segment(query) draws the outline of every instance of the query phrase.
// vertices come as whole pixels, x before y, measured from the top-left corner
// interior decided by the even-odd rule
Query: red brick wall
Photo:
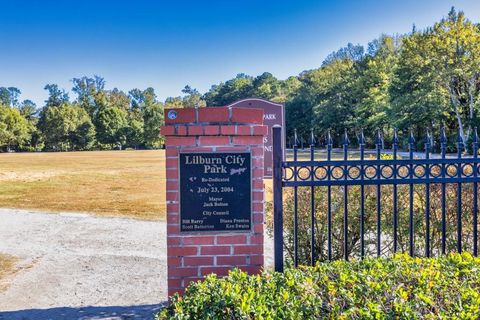
[[[263,253],[264,229],[264,190],[263,177],[264,173],[263,138],[267,133],[267,126],[263,126],[263,110],[247,108],[210,107],[197,109],[174,109],[177,113],[176,119],[168,119],[169,109],[165,110],[165,126],[161,128],[161,132],[166,138],[167,220],[168,292],[169,296],[176,292],[183,293],[184,288],[192,281],[200,280],[205,275],[215,273],[220,276],[226,275],[230,269],[237,267],[251,274],[257,273],[262,269],[264,261]],[[178,152],[216,152],[238,151],[250,151],[252,155],[252,197],[253,203],[252,232],[180,232],[179,183]]]

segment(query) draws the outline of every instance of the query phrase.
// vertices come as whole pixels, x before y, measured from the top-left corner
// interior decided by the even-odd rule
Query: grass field
[[[165,175],[164,171],[165,159],[163,150],[156,151],[108,151],[86,152],[50,153],[20,153],[0,154],[0,207],[34,209],[56,212],[60,211],[89,212],[104,216],[121,216],[152,220],[165,219]]]

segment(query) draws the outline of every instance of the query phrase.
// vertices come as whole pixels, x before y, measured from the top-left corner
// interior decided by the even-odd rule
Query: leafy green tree
[[[480,63],[480,31],[479,26],[467,20],[462,12],[457,13],[453,8],[447,17],[424,31],[415,31],[403,39],[401,51],[391,90],[393,119],[401,127],[410,126],[416,128],[419,133],[426,127],[437,128],[444,123],[449,127],[459,131],[465,142],[470,137],[472,125],[478,125],[478,115],[480,87],[479,71]]]
[[[187,85],[182,89],[182,93],[186,94],[185,95],[182,100],[183,100],[183,103],[182,103],[184,107],[205,107],[206,105],[205,99],[204,101],[202,97],[202,96],[197,89],[191,87]]]
[[[18,108],[22,116],[26,118],[28,121],[32,121],[37,118],[36,117],[37,111],[36,104],[32,101],[27,99],[22,102]]]
[[[238,74],[235,78],[227,81],[216,86],[212,86],[209,92],[206,93],[204,97],[208,106],[220,106],[227,105],[236,101],[244,98],[249,97],[253,87],[253,77],[249,76],[245,74]]]
[[[141,90],[137,88],[131,90],[128,92],[129,98],[130,96],[131,109],[138,109],[143,110],[145,101],[144,91]]]
[[[293,137],[293,129],[297,129],[298,136],[305,138],[309,136],[312,128],[321,135],[325,134],[330,128],[334,137],[343,132],[344,128],[351,128],[355,126],[355,109],[358,98],[356,79],[358,78],[359,70],[358,62],[345,53],[350,51],[359,52],[363,55],[363,48],[347,49],[343,48],[334,53],[330,54],[320,68],[304,72],[298,77],[301,84],[294,96],[286,102],[286,114],[287,136]]]
[[[433,54],[431,58],[438,76],[439,85],[447,90],[460,133],[465,141],[468,140],[472,131],[472,126],[476,125],[478,117],[477,112],[480,105],[479,99],[480,93],[480,80],[479,76],[480,64],[480,26],[466,19],[463,12],[456,12],[453,7],[447,17],[443,19],[427,32],[430,36],[426,39],[432,42]]]
[[[115,88],[109,92],[108,93],[108,105],[114,107],[121,108],[119,109],[129,110],[130,108],[131,103],[131,99],[129,95],[128,95],[122,91],[116,88]]]
[[[127,120],[128,124],[124,131],[126,140],[125,142],[125,146],[137,149],[145,144],[144,137],[144,117],[143,115],[145,107],[145,93],[138,89],[133,89],[127,94],[116,88],[109,92],[109,106],[118,108],[127,111]]]
[[[19,103],[18,99],[21,94],[21,90],[15,87],[0,87],[0,104],[7,106],[14,107],[18,107]]]
[[[77,105],[73,105],[68,103],[65,103],[60,106],[47,107],[43,109],[38,125],[44,136],[45,144],[45,148],[49,150],[61,151],[78,150],[87,150],[93,147],[95,140],[95,129],[89,115],[84,109]]]
[[[179,97],[170,97],[166,98],[165,103],[165,108],[183,108],[184,106],[182,97],[178,96]]]
[[[10,100],[10,93],[8,89],[9,88],[4,87],[0,87],[0,105],[5,106],[9,106],[11,105]]]
[[[33,101],[27,99],[20,103],[18,109],[23,117],[27,120],[29,127],[30,135],[30,139],[26,143],[21,146],[21,151],[40,151],[43,147],[43,140],[42,135],[38,127],[38,122],[39,120],[38,115],[38,111],[36,105]]]
[[[13,149],[17,149],[23,145],[23,144],[27,143],[31,136],[30,133],[31,129],[27,120],[22,115],[18,109],[12,108],[8,106],[0,105],[0,148],[10,151]]]
[[[209,106],[218,106],[227,105],[239,100],[252,97],[256,97],[277,102],[282,103],[289,99],[300,87],[300,80],[296,77],[290,77],[284,81],[279,80],[270,73],[265,72],[255,78],[244,74],[238,74],[235,78],[211,87],[211,89],[203,96]]]
[[[270,100],[281,95],[282,86],[280,81],[275,78],[271,73],[265,72],[258,76],[253,80],[252,84],[253,88],[250,94],[251,96],[265,99]]]
[[[390,117],[391,109],[390,92],[389,92],[394,74],[394,69],[397,63],[399,47],[399,40],[391,36],[383,35],[378,39],[370,43],[368,53],[363,62],[361,72],[358,73],[356,91],[359,95],[359,100],[355,108],[355,115],[356,125],[365,129],[366,132],[373,132],[377,129],[381,129],[385,132],[388,132],[392,125]]]
[[[143,112],[139,109],[133,109],[128,112],[128,117],[127,142],[127,146],[137,149],[144,144],[144,121]]]
[[[298,135],[304,137],[308,136],[313,125],[312,117],[313,111],[313,106],[317,103],[315,91],[307,80],[309,74],[304,74],[301,78],[301,86],[293,97],[287,101],[285,106],[286,128],[286,134],[287,138],[292,139],[294,135],[294,130],[297,130]],[[288,141],[292,143],[294,141]]]
[[[129,141],[134,141],[141,142],[142,145],[150,149],[155,149],[160,148],[163,144],[163,137],[160,136],[159,129],[163,123],[163,104],[158,101],[155,92],[153,88],[148,88],[145,90],[134,89],[129,92],[132,102],[130,116],[130,122],[131,134],[133,137],[129,138]],[[178,105],[180,105],[180,98],[178,101]],[[182,105],[175,107],[184,107]]]
[[[284,103],[293,97],[300,89],[302,84],[298,77],[294,76],[291,76],[285,80],[280,82],[281,87],[280,92],[276,97],[271,98],[272,101],[280,103]]]
[[[185,94],[184,96],[170,97],[166,98],[165,103],[165,108],[186,108],[205,107],[206,103],[202,96],[197,89],[192,88],[187,84],[181,91]]]
[[[394,71],[394,75],[390,90],[390,97],[392,104],[392,113],[391,120],[399,129],[404,130],[411,128],[418,132],[423,131],[424,128],[431,128],[436,125],[438,126],[441,122],[446,122],[450,116],[448,110],[448,97],[444,88],[438,85],[438,75],[431,63],[432,47],[427,38],[431,35],[416,32],[403,39],[399,59]]]
[[[341,61],[345,60],[349,60],[354,62],[358,62],[363,60],[365,56],[365,51],[363,46],[359,45],[353,45],[352,43],[348,43],[347,46],[340,49],[328,55],[323,62],[321,66],[325,66],[339,60]]]
[[[164,118],[163,109],[162,105],[158,103],[158,104],[149,105],[145,110],[144,120],[144,130],[145,144],[147,148],[153,149],[157,149],[162,147],[164,140],[162,136],[160,136],[159,127],[163,124]]]
[[[350,128],[355,127],[355,106],[358,101],[358,97],[355,91],[355,79],[356,75],[355,62],[346,58],[345,60],[335,60],[319,69],[314,71],[308,75],[307,80],[311,88],[314,92],[316,103],[313,107],[314,121],[314,127],[317,131],[324,132],[330,128],[334,136],[340,135],[345,128]]]
[[[127,141],[128,125],[128,114],[126,110],[118,107],[107,107],[99,110],[95,119],[97,134],[97,141],[111,148],[117,148],[121,150]]]
[[[364,61],[365,57],[363,47],[350,45],[329,55],[320,68],[303,72],[299,78],[300,86],[293,79],[289,80],[293,87],[298,89],[288,95],[292,96],[286,101],[286,114],[287,136],[293,136],[293,130],[297,129],[298,136],[307,141],[312,127],[319,135],[324,135],[330,128],[334,137],[338,137],[347,128],[351,129],[357,127],[355,111],[360,97],[358,85],[358,79],[364,68]]]
[[[102,77],[95,75],[94,78],[84,77],[80,78],[76,78],[72,79],[73,85],[72,91],[77,94],[77,101],[82,108],[83,108],[90,114],[91,118],[95,118],[97,112],[102,108],[108,106],[108,96],[105,90],[105,81]]]
[[[144,119],[144,139],[146,147],[152,149],[156,149],[160,148],[163,144],[164,140],[162,136],[160,136],[159,128],[164,124],[164,108],[162,104],[157,99],[153,88],[149,88],[144,91],[145,100]]]
[[[47,90],[49,94],[47,99],[45,102],[45,106],[48,107],[55,106],[57,107],[69,102],[69,98],[68,93],[65,92],[65,90],[59,88],[57,84],[47,84],[44,88],[44,90]]]
[[[294,143],[293,139],[294,135],[294,131],[295,129],[300,137],[307,137],[310,131],[313,126],[312,119],[312,105],[310,100],[305,96],[299,94],[287,102],[285,115],[287,144],[290,145]]]

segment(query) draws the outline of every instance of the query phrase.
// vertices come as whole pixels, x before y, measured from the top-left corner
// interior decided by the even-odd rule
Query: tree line
[[[458,133],[466,144],[471,139],[474,126],[480,125],[480,77],[480,25],[467,19],[464,14],[452,8],[448,15],[430,27],[418,31],[414,26],[410,33],[401,35],[383,35],[364,46],[350,44],[327,56],[319,68],[305,71],[298,76],[281,81],[266,73],[256,78],[240,75],[233,79],[212,87],[204,96],[208,105],[221,105],[249,95],[285,103],[287,136],[292,138],[294,128],[306,141],[312,128],[317,136],[325,136],[327,130],[332,130],[332,136],[337,137],[336,143],[340,143],[342,134],[346,128],[353,137],[363,128],[370,138],[367,142],[372,146],[376,129],[382,131],[386,141],[390,141],[395,127],[406,137],[409,130],[413,131],[419,148],[423,145],[427,128],[438,139],[440,127],[445,126],[449,135],[450,145],[455,145]]]
[[[157,98],[153,88],[148,88],[144,90],[134,89],[126,93],[118,89],[106,90],[104,79],[98,76],[92,78],[86,77],[73,79],[72,92],[76,94],[76,99],[72,100],[64,89],[60,89],[57,84],[49,84],[44,87],[48,92],[48,97],[43,106],[39,111],[31,100],[18,101],[21,91],[14,87],[0,87],[0,145],[4,150],[33,151],[40,151],[101,150],[131,148],[161,148],[163,140],[159,135],[159,129],[163,120],[163,104]]]
[[[437,135],[440,127],[445,126],[453,143],[457,138],[457,131],[465,143],[472,137],[473,128],[479,125],[480,93],[480,25],[467,19],[464,14],[452,8],[448,15],[432,26],[422,30],[412,29],[411,33],[400,35],[382,35],[365,46],[350,44],[328,55],[319,67],[281,81],[268,72],[253,77],[242,73],[230,80],[214,85],[204,95],[187,85],[179,97],[170,97],[161,103],[152,88],[131,90],[126,93],[118,89],[105,90],[105,79],[97,76],[72,79],[74,99],[70,99],[66,91],[53,84],[45,86],[50,96],[39,110],[31,100],[20,101],[20,89],[0,87],[0,148],[14,150],[76,150],[142,148],[160,148],[163,142],[159,134],[164,108],[179,108],[213,106],[222,106],[247,97],[257,97],[285,104],[287,135],[292,136],[295,128],[300,137],[308,137],[312,128],[317,136],[323,136],[328,129],[338,138],[346,128],[353,136],[362,128],[369,133],[381,129],[386,141],[390,140],[395,127],[404,132],[412,129],[420,146],[426,129]]]
[[[424,134],[427,129],[438,137],[441,127],[446,126],[451,142],[457,142],[457,131],[466,144],[471,138],[474,127],[480,124],[479,110],[480,106],[480,25],[467,19],[464,13],[452,8],[448,15],[430,27],[418,31],[414,26],[410,33],[401,35],[382,35],[365,46],[349,44],[327,56],[319,68],[308,70],[284,80],[279,80],[267,72],[255,78],[241,73],[232,79],[213,86],[203,97],[207,105],[225,105],[240,99],[252,96],[285,103],[287,136],[292,137],[294,128],[300,137],[308,137],[312,128],[318,137],[324,135],[330,129],[339,144],[341,135],[346,128],[352,136],[362,128],[371,135],[368,144],[373,144],[374,131],[381,129],[386,141],[391,140],[393,128],[397,128],[407,136],[407,131],[412,130],[420,147],[424,142]]]

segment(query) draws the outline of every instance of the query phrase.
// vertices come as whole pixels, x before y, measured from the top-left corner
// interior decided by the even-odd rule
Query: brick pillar
[[[165,109],[165,124],[160,131],[166,137],[167,219],[168,291],[169,296],[177,292],[182,293],[190,282],[200,280],[207,274],[214,273],[220,276],[226,275],[230,269],[237,267],[251,274],[258,273],[264,266],[264,186],[263,182],[264,161],[263,138],[267,133],[267,126],[263,126],[263,110],[246,108],[209,107],[196,109]],[[202,153],[251,152],[251,198],[252,202],[251,229],[246,231],[181,231],[180,224],[181,220],[179,166],[179,154],[184,153]]]

